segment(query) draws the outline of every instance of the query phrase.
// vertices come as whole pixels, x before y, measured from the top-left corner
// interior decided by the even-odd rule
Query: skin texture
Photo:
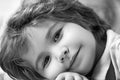
[[[72,23],[68,23],[49,21],[47,21],[42,24],[37,24],[36,26],[38,27],[30,27],[26,30],[28,35],[28,37],[31,43],[29,52],[28,53],[23,55],[22,58],[27,61],[43,76],[51,80],[55,78],[58,74],[65,71],[69,69],[69,70],[79,72],[82,74],[87,74],[90,70],[91,69],[94,62],[95,55],[96,43],[95,39],[92,33],[79,25]],[[52,30],[51,28],[52,26]],[[50,34],[49,32],[50,30]],[[39,27],[40,26],[42,27]]]

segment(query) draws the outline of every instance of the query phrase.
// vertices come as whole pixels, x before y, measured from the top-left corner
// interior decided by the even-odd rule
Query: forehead
[[[28,34],[28,39],[31,41],[38,40],[35,38],[40,38],[40,39],[44,37],[45,37],[46,34],[50,27],[56,23],[56,21],[48,20],[36,20],[32,21],[29,25],[26,26],[28,26],[26,30],[27,36]]]
[[[37,21],[39,20],[36,20],[32,21],[32,23],[30,25],[29,24],[26,30],[26,32],[28,39],[32,45],[31,46],[33,46],[33,44],[37,44],[36,43],[41,44],[45,41],[45,37],[48,31],[51,27],[53,25],[57,22],[55,21],[49,20],[45,20]],[[38,46],[39,45],[37,45],[37,46]]]
[[[49,27],[55,23],[59,21],[50,20],[48,19],[49,20],[43,19],[39,20],[37,19],[35,20],[34,20],[29,24],[28,25],[29,27],[27,28],[32,27],[41,27],[39,28],[44,27]]]

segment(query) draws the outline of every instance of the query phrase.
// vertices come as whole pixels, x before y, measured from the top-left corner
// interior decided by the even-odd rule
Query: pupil
[[[55,41],[57,41],[60,35],[60,30],[56,35],[55,37]]]

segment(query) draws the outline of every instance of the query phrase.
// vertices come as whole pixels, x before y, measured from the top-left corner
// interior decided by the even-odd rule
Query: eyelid
[[[44,59],[44,55],[43,54],[47,53],[45,52],[41,52],[37,59],[35,64],[36,66],[36,70],[43,69],[42,64]]]
[[[54,35],[55,32],[56,34],[56,31],[62,28],[64,28],[64,27],[66,23],[62,22],[57,22],[53,25],[52,25],[50,29],[49,28],[47,35],[46,33],[46,38],[48,41],[49,39],[51,43],[53,39],[52,39]]]
[[[57,24],[59,24],[57,22],[53,25],[52,26],[48,31],[47,36],[46,34],[46,39],[52,38],[51,37],[54,30],[54,27],[55,29]]]
[[[60,41],[60,38],[61,40],[63,33],[62,35],[62,31],[63,27],[59,29],[54,33],[54,34],[52,38],[55,43],[54,39],[57,33],[60,32],[60,35],[57,41],[56,42]]]
[[[42,69],[42,64],[43,60],[42,57],[40,58],[36,61],[36,70]]]
[[[51,57],[49,55],[49,60],[47,64],[44,66],[44,62],[46,57],[43,59],[42,64],[43,69],[47,68],[49,65],[51,61]]]

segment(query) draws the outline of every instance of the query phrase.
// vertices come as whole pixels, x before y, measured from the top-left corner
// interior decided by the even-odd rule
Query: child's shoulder
[[[115,71],[116,77],[116,79],[120,79],[120,34],[115,33],[115,32],[110,30],[109,32],[108,30],[109,35],[112,34],[113,36],[112,42],[110,48],[110,57]]]
[[[93,74],[93,78],[96,80],[105,80],[107,73],[110,73],[108,72],[109,70],[107,69],[110,69],[111,62],[112,63],[114,71],[113,69],[114,72],[115,70],[115,75],[116,79],[120,79],[120,34],[118,34],[115,32],[111,30],[108,30],[107,33],[107,38],[106,47],[102,56],[99,62],[98,62]]]

